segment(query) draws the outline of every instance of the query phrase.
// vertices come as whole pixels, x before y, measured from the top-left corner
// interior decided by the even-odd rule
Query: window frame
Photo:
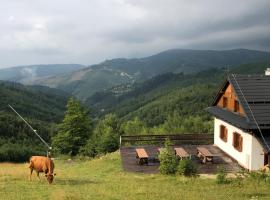
[[[228,128],[227,130],[226,126],[222,125],[220,125],[219,133],[219,137],[222,141],[227,142],[228,140]]]
[[[239,101],[235,99],[234,102],[234,112],[235,112],[239,113],[240,111],[240,106]]]
[[[244,151],[243,150],[243,138],[241,134],[236,132],[233,132],[233,139],[232,144],[235,149],[240,152]]]
[[[222,101],[222,107],[224,108],[228,108],[228,97],[223,96]],[[224,102],[224,100],[225,100],[225,101]],[[225,104],[225,102],[226,102],[226,103]]]

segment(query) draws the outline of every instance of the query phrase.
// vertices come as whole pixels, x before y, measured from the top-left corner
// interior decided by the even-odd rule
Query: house
[[[233,74],[228,77],[218,92],[211,106],[206,110],[214,116],[214,144],[240,164],[243,167],[249,170],[258,170],[267,165],[270,165],[270,75],[270,69],[266,69],[265,76],[253,75],[235,75]]]

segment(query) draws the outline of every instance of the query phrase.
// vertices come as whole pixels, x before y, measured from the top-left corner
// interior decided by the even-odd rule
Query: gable
[[[257,130],[258,128],[262,130],[270,130],[270,76],[252,75],[239,75],[231,74],[224,82],[221,88],[215,98],[213,102],[211,107],[207,108],[208,111],[216,117],[224,120],[240,128],[247,130]],[[235,110],[234,106],[235,100],[239,102],[238,112],[234,112]],[[227,98],[226,108],[224,108],[224,97]],[[270,132],[267,133],[270,135]]]
[[[229,81],[233,86],[237,95],[238,96],[243,107],[247,117],[250,124],[252,123],[256,125],[253,129],[257,129],[257,123],[260,129],[270,129],[270,76],[263,76],[255,75],[251,76],[237,75],[232,75],[229,77]]]
[[[224,88],[219,92],[221,92],[218,98],[214,104],[214,106],[218,106],[219,107],[227,110],[231,112],[233,112],[239,114],[243,116],[245,116],[245,113],[243,108],[232,86],[228,81]],[[236,105],[237,104],[239,105]]]

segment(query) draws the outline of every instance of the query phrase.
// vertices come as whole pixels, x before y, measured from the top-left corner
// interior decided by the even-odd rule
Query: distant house
[[[243,167],[250,170],[258,170],[266,165],[270,165],[270,81],[269,70],[266,71],[265,76],[230,75],[227,79],[219,91],[211,107],[207,108],[208,111],[215,116],[214,124],[214,144],[227,154],[238,162]]]

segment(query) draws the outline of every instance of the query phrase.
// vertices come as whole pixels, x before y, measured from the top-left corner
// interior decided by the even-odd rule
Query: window
[[[240,109],[239,104],[239,103],[236,99],[234,102],[234,112],[239,112]]]
[[[243,137],[238,133],[234,132],[233,135],[233,144],[234,148],[240,152],[242,152],[243,144]]]
[[[225,126],[221,125],[220,126],[220,138],[225,142],[227,142],[228,132],[227,128]]]
[[[228,98],[227,97],[223,97],[223,108],[227,108],[228,106]]]

